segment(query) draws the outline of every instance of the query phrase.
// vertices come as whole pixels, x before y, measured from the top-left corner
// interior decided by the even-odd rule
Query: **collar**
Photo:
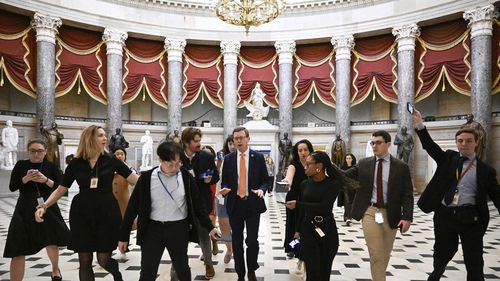
[[[192,160],[193,158],[197,153],[198,152],[194,152],[190,157],[186,152],[186,150],[184,150],[184,155],[185,155],[187,159]]]
[[[476,158],[476,154],[474,151],[474,153],[468,156],[461,153],[459,153],[460,157],[464,157],[468,159],[470,161],[471,161]]]
[[[251,156],[249,154],[249,149],[250,151],[249,146],[246,151],[243,153],[247,156]],[[240,157],[241,153],[238,149],[237,152],[237,156]]]
[[[383,157],[381,157],[375,156],[376,160],[376,163],[379,159],[383,159],[385,161],[390,161],[390,153],[386,153],[388,154]]]
[[[159,175],[160,173],[167,178],[171,178],[175,176],[179,176],[179,175],[181,172],[180,168],[178,172],[179,173],[177,173],[173,175],[169,175],[166,173],[162,171],[161,166],[158,166],[154,169]]]

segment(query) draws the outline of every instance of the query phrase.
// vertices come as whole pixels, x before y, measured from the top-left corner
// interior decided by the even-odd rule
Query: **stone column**
[[[182,86],[183,82],[182,67],[182,57],[186,45],[186,41],[182,39],[174,39],[166,38],[164,41],[164,46],[167,51],[168,57],[168,125],[167,127],[168,133],[178,130],[180,133],[182,130],[182,101],[183,91]]]
[[[331,43],[334,47],[336,55],[336,131],[336,135],[340,135],[341,139],[346,143],[347,150],[350,151],[350,95],[351,73],[351,52],[355,45],[354,38],[350,33],[349,35],[345,35],[335,36],[331,38]]]
[[[415,40],[420,34],[419,27],[415,24],[411,24],[393,28],[392,33],[396,38],[398,45],[398,54],[397,65],[398,79],[397,83],[398,107],[398,134],[401,127],[407,127],[408,134],[413,135],[413,125],[411,116],[407,111],[407,102],[414,104],[415,90],[415,67],[414,63],[415,51]]]
[[[105,28],[102,38],[106,45],[107,53],[107,85],[106,89],[107,103],[107,134],[109,137],[115,134],[116,128],[122,128],[122,97],[123,87],[122,52],[124,43],[128,36],[126,32],[108,28]]]
[[[41,119],[43,119],[43,126],[51,127],[51,125],[55,120],[55,37],[58,32],[57,29],[61,26],[62,22],[60,18],[53,17],[39,13],[35,13],[34,17],[31,23],[36,32],[37,52],[36,88],[37,100],[36,114],[37,122]]]
[[[499,14],[492,4],[487,6],[467,11],[463,15],[464,19],[470,21],[471,31],[471,54],[472,68],[471,75],[472,79],[471,92],[471,106],[475,121],[480,122],[486,131],[485,144],[485,149],[483,155],[483,160],[488,161],[491,145],[491,131],[492,123],[491,119],[492,107],[491,103],[492,73],[491,57],[492,55],[492,24],[494,19],[498,18]]]
[[[293,94],[292,87],[292,72],[293,58],[296,48],[296,43],[293,41],[277,41],[275,44],[276,51],[279,56],[279,96],[278,94],[279,102],[279,124],[280,134],[279,139],[282,139],[284,133],[288,133],[289,139],[292,139],[292,123],[293,119],[292,104],[292,98]]]
[[[222,41],[220,45],[221,47],[221,52],[224,57],[224,104],[224,140],[229,135],[231,135],[233,130],[236,126],[237,116],[237,102],[238,98],[237,87],[237,66],[238,56],[241,45],[239,41]]]

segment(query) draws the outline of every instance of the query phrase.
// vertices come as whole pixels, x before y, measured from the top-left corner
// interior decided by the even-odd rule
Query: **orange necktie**
[[[246,195],[246,184],[247,176],[245,156],[244,153],[241,153],[240,156],[240,161],[239,176],[240,176],[239,180],[239,184],[238,195],[242,198],[244,198]]]

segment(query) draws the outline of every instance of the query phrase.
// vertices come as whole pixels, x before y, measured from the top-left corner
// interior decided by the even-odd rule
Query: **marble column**
[[[407,127],[408,134],[413,135],[413,124],[411,116],[407,111],[407,102],[414,104],[415,90],[415,66],[414,62],[415,52],[415,41],[418,36],[420,36],[420,32],[419,27],[415,24],[411,24],[393,28],[392,33],[396,38],[398,45],[398,53],[397,66],[398,78],[397,82],[398,108],[398,133],[401,127]]]
[[[58,32],[58,28],[62,25],[61,19],[38,13],[35,13],[34,17],[31,23],[36,32],[37,51],[36,88],[37,99],[36,103],[36,112],[37,124],[39,124],[38,120],[43,119],[43,126],[50,127],[55,120],[55,37]]]
[[[340,135],[341,139],[346,143],[347,150],[350,151],[350,96],[351,70],[351,52],[355,45],[354,38],[351,34],[348,35],[342,35],[331,37],[331,43],[334,47],[336,56],[336,78],[336,127],[335,131],[336,135]]]
[[[180,133],[182,130],[182,102],[183,90],[182,86],[183,82],[182,67],[182,57],[186,45],[186,41],[182,39],[176,39],[166,38],[164,41],[164,46],[167,51],[168,57],[168,121],[167,132],[169,133],[178,130]]]
[[[278,94],[279,102],[279,124],[280,134],[279,139],[284,138],[284,133],[288,133],[289,139],[292,139],[292,124],[293,120],[292,103],[292,98],[293,94],[292,87],[293,80],[292,79],[292,72],[293,58],[296,48],[296,43],[293,41],[277,41],[274,46],[279,57],[279,96]]]
[[[474,116],[474,120],[482,124],[486,131],[485,144],[485,149],[483,155],[483,160],[488,161],[491,145],[491,139],[492,117],[491,119],[492,107],[491,103],[492,101],[491,93],[492,85],[492,66],[491,62],[492,50],[492,24],[494,19],[498,18],[499,14],[495,9],[493,5],[490,5],[472,10],[466,11],[463,15],[464,19],[469,21],[471,29],[471,59],[472,63],[471,78],[471,108]]]
[[[224,140],[229,135],[231,135],[233,130],[236,126],[237,116],[237,102],[238,98],[237,87],[237,63],[241,45],[239,41],[222,41],[220,44],[222,53],[224,57],[224,105]]]
[[[116,29],[106,28],[104,31],[102,38],[106,45],[107,53],[107,85],[106,89],[107,103],[107,135],[110,136],[114,135],[117,128],[122,128],[122,97],[123,87],[122,52],[125,41],[128,37],[127,33]]]

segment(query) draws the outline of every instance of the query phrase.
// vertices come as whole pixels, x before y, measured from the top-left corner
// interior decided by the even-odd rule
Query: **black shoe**
[[[51,280],[54,281],[62,281],[62,276],[59,269],[59,276],[55,276],[51,275]]]
[[[256,275],[254,271],[249,271],[247,275],[248,279],[248,281],[257,281]]]

